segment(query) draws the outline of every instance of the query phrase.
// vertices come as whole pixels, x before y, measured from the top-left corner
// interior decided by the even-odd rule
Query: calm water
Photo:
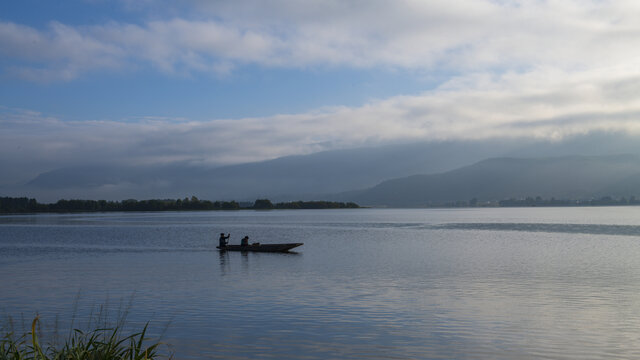
[[[360,210],[42,215],[0,217],[0,317],[12,317],[17,327],[39,313],[46,325],[58,322],[63,329],[75,313],[75,323],[84,323],[100,304],[112,313],[129,309],[129,326],[137,327],[150,320],[154,335],[171,344],[176,358],[273,359],[337,359],[360,358],[399,359],[635,359],[640,358],[640,207],[422,210]],[[305,242],[297,254],[219,253],[215,250],[216,234],[229,231],[235,244],[245,235],[259,242]]]

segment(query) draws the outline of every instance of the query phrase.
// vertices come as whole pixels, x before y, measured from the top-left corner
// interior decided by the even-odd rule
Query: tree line
[[[177,199],[163,199],[141,200],[130,199],[119,201],[95,200],[60,200],[54,203],[45,204],[38,202],[34,199],[25,197],[0,197],[0,213],[36,213],[59,212],[83,212],[146,211],[182,211],[207,210],[274,209],[326,209],[349,208],[358,208],[358,204],[352,203],[331,202],[325,201],[307,201],[285,202],[273,204],[269,199],[258,199],[252,204],[241,204],[235,201],[219,201],[201,200],[193,195],[191,198]]]
[[[283,202],[273,204],[269,199],[258,199],[253,203],[252,209],[334,209],[357,208],[361,207],[357,204],[352,202],[343,203],[345,202],[316,201],[305,201]]]
[[[539,196],[535,198],[529,197],[522,199],[509,199],[500,201],[498,206],[505,207],[531,207],[540,206],[544,207],[561,206],[615,206],[636,205],[640,205],[640,199],[637,199],[635,196],[615,198],[610,196],[602,196],[604,197],[582,200],[560,199],[550,198],[552,199],[544,199]]]
[[[543,198],[540,196],[533,197],[529,196],[524,198],[512,198],[500,200],[481,201],[476,198],[467,201],[463,200],[446,202],[430,203],[425,204],[424,207],[431,208],[449,208],[490,207],[573,207],[596,206],[617,206],[640,205],[640,199],[634,196],[626,197],[621,197],[603,196],[598,198],[586,199],[569,199]]]

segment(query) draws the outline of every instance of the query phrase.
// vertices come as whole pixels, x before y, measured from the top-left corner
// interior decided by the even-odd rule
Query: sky
[[[319,151],[421,141],[536,138],[556,141],[597,131],[640,134],[640,2],[632,0],[532,0],[314,1],[94,0],[40,1],[0,1],[0,152],[0,185],[29,180],[41,172],[68,166],[102,163],[151,164],[178,162],[217,165],[248,162]]]

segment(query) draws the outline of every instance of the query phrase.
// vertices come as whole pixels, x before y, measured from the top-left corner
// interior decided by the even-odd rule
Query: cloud
[[[640,71],[622,66],[568,73],[553,69],[542,69],[529,73],[509,73],[501,75],[479,73],[453,79],[435,90],[412,96],[397,96],[355,107],[328,107],[305,113],[238,119],[213,119],[209,121],[190,121],[186,119],[146,118],[124,121],[65,121],[30,111],[4,108],[0,112],[0,165],[16,167],[29,165],[32,172],[48,170],[63,166],[91,163],[108,163],[147,164],[180,161],[224,164],[263,160],[288,155],[308,153],[325,150],[411,141],[474,140],[509,138],[561,140],[567,137],[595,132],[621,132],[640,135],[640,99],[636,95],[640,81]]]
[[[190,1],[192,11],[167,11],[172,17],[146,21],[140,24],[114,22],[88,26],[72,26],[54,22],[41,30],[10,22],[0,23],[0,54],[19,63],[4,70],[29,79],[73,79],[88,71],[150,65],[161,72],[172,74],[225,73],[247,64],[269,67],[304,68],[311,67],[394,68],[424,71],[448,70],[460,73],[482,71],[528,70],[540,66],[549,66],[565,70],[581,70],[637,61],[640,57],[640,5],[633,1],[517,1],[499,2],[486,0],[428,1],[338,1],[304,2],[285,0],[266,2],[256,0],[238,3]],[[168,8],[177,6],[165,3]]]
[[[594,1],[499,1],[477,0],[419,1],[338,1],[304,2],[284,0],[271,1],[219,2],[193,0],[190,10],[174,9],[174,2],[159,2],[172,15],[138,23],[112,22],[94,25],[74,26],[53,22],[40,29],[10,22],[0,23],[0,54],[5,72],[34,81],[72,80],[88,72],[153,66],[159,72],[172,75],[221,74],[242,70],[243,65],[288,68],[325,68],[330,67],[398,69],[425,73],[443,71],[456,75],[433,90],[409,96],[395,96],[352,107],[341,106],[321,108],[308,112],[239,119],[214,119],[196,122],[185,119],[141,118],[134,121],[66,121],[26,110],[0,108],[0,165],[18,169],[22,177],[61,166],[92,162],[152,163],[174,161],[199,161],[215,164],[235,163],[331,149],[399,142],[499,138],[504,137],[554,139],[597,131],[639,133],[640,91],[640,3],[628,0]],[[163,7],[151,1],[130,6],[132,12],[147,6]]]
[[[22,61],[18,64],[11,64],[4,70],[14,75],[33,81],[44,81],[71,80],[83,73],[91,70],[109,68],[118,68],[123,66],[122,61],[125,57],[124,50],[116,45],[102,41],[78,29],[56,22],[49,23],[48,31],[39,31],[33,28],[17,24],[5,22],[0,24],[0,54],[7,58],[18,59]]]

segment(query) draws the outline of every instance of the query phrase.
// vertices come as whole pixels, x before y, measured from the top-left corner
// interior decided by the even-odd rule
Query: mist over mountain
[[[475,164],[439,174],[415,175],[386,181],[374,187],[360,192],[342,195],[347,199],[366,205],[414,207],[443,204],[447,202],[468,201],[474,198],[480,201],[492,201],[513,198],[535,197],[565,199],[588,199],[601,196],[640,196],[640,157],[636,155],[618,155],[616,156],[569,156],[549,158],[495,158],[484,160]]]
[[[9,196],[25,196],[34,197],[41,201],[55,201],[61,198],[74,198],[120,200],[130,198],[180,198],[194,195],[202,199],[250,201],[263,197],[279,201],[333,199],[332,194],[371,188],[385,181],[420,174],[442,174],[490,158],[504,157],[519,158],[583,155],[600,156],[625,153],[640,155],[640,147],[633,137],[614,133],[594,133],[557,142],[526,140],[451,141],[388,145],[384,146],[320,152],[308,155],[289,156],[266,161],[217,167],[210,167],[184,162],[133,166],[116,163],[70,166],[44,172],[27,183],[17,186],[0,187],[0,193]],[[481,176],[476,171],[456,170],[458,174],[447,181],[461,182],[456,199],[468,200],[468,196],[475,197],[469,190],[479,186],[475,180],[489,179],[490,172]],[[588,167],[594,171],[583,175],[594,178],[607,171],[607,163],[595,162]],[[513,181],[520,181],[520,188],[530,177],[515,179],[505,175],[502,188],[508,188]],[[633,188],[635,183],[631,178],[615,178],[620,182],[616,188]],[[381,193],[366,200],[385,200]],[[576,195],[584,194],[576,184],[572,193]],[[384,201],[389,204],[404,204],[404,202]],[[496,190],[487,194],[502,195]],[[596,166],[603,166],[601,172],[597,171]],[[437,196],[433,201],[445,199]]]
[[[45,201],[54,201],[61,197],[103,198],[108,199],[181,197],[194,195],[207,199],[253,200],[259,196],[277,200],[319,199],[329,194],[373,186],[387,179],[419,173],[444,171],[492,156],[499,155],[514,148],[515,143],[506,141],[502,143],[461,142],[418,143],[322,152],[298,156],[289,156],[267,161],[211,168],[183,163],[141,166],[127,166],[114,164],[67,167],[43,173],[22,186],[20,190]]]

